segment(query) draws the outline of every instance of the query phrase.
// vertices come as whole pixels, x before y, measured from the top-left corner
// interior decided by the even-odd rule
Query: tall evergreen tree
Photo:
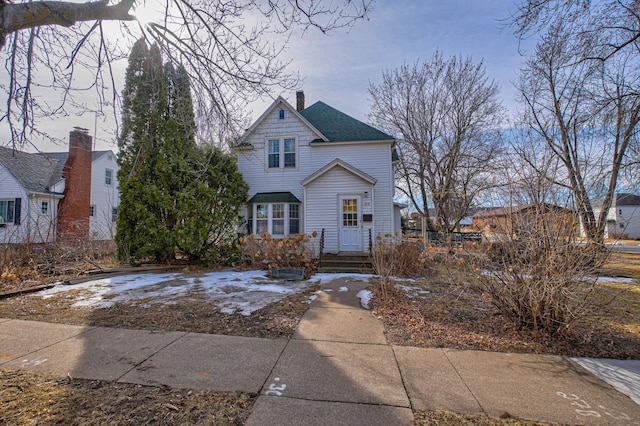
[[[198,147],[195,140],[196,128],[189,79],[183,66],[175,67],[169,63],[163,66],[159,49],[155,45],[148,48],[144,40],[139,40],[130,55],[126,78],[123,107],[123,129],[118,141],[119,149],[121,202],[116,239],[120,258],[131,261],[152,259],[158,262],[170,261],[178,254],[192,260],[201,259],[214,260],[222,247],[233,239],[239,208],[246,199],[247,187],[238,171],[234,159],[218,150]]]

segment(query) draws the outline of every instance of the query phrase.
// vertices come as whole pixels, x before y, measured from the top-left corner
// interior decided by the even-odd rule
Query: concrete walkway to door
[[[601,360],[579,360],[588,370],[572,360],[557,356],[530,355],[392,346],[387,343],[381,322],[360,306],[357,293],[370,284],[358,277],[336,279],[325,285],[303,318],[291,339],[264,339],[179,332],[159,332],[75,326],[5,319],[0,319],[0,368],[47,371],[66,376],[181,388],[252,392],[259,395],[247,423],[251,425],[353,425],[409,425],[413,423],[413,410],[446,410],[499,417],[507,414],[520,418],[567,424],[603,425],[640,425],[640,364],[636,361],[614,364],[610,367],[627,387],[620,389],[636,399],[637,403],[588,371],[603,365]]]

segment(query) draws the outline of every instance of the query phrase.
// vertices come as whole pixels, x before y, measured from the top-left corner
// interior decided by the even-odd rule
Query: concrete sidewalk
[[[356,294],[369,284],[357,279],[340,279],[325,285],[303,318],[293,338],[276,340],[177,332],[158,332],[74,326],[27,321],[0,319],[0,368],[46,371],[76,378],[96,379],[184,388],[250,392],[260,394],[247,423],[251,425],[348,424],[393,425],[413,424],[412,409],[427,410],[443,409],[465,413],[485,413],[493,417],[509,414],[521,418],[567,424],[605,425],[640,425],[640,406],[621,391],[640,399],[639,362],[583,359],[570,360],[562,357],[390,346],[387,342],[381,323],[360,306]],[[599,378],[596,374],[618,387],[620,392]]]

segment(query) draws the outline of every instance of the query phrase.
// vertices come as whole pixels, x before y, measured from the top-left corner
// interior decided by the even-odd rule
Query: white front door
[[[340,230],[339,235],[339,251],[362,251],[362,236],[360,214],[361,197],[357,195],[346,195],[339,197],[339,213],[340,211],[339,226]]]

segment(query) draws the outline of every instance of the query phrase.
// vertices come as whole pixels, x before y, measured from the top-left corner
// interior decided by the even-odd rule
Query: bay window
[[[274,236],[292,236],[300,233],[300,204],[294,203],[256,203],[254,204],[248,204],[247,227],[248,234],[254,233],[258,235],[265,233],[269,233]]]

